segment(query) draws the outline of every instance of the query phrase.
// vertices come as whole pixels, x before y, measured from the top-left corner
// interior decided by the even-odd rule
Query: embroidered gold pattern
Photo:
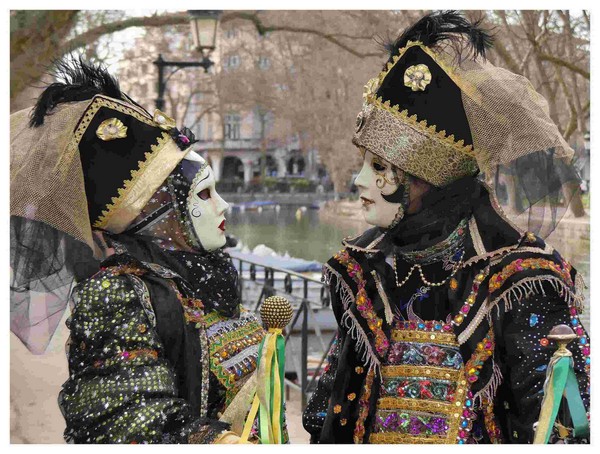
[[[382,366],[382,377],[396,377],[400,376],[405,377],[426,377],[435,379],[454,380],[452,381],[460,380],[464,373],[459,370],[454,370],[447,368],[440,367],[418,366],[420,367],[409,365],[390,365],[386,366]]]
[[[474,174],[478,167],[470,146],[464,146],[463,141],[455,142],[453,136],[446,137],[445,131],[437,132],[436,127],[427,125],[425,120],[419,121],[415,115],[410,116],[406,110],[399,111],[397,106],[391,108],[388,102],[384,103],[382,99],[378,98],[364,108],[365,124],[354,136],[352,140],[356,146],[365,148],[389,162],[407,172],[425,180],[436,186],[442,186],[460,177]]]
[[[438,366],[420,362],[405,348],[397,348],[398,344],[393,343],[389,350],[393,353],[385,360],[390,362],[381,367],[382,389],[378,399],[369,443],[466,443],[474,417],[473,408],[473,397],[460,354],[457,361],[452,360],[452,365],[440,359]],[[459,346],[453,332],[425,331],[404,326],[404,329],[393,329],[391,335],[394,342],[414,346],[419,343],[422,348],[432,348],[441,346],[449,348]]]
[[[458,346],[454,333],[429,332],[421,331],[397,330],[393,330],[391,335],[393,341],[416,342],[424,342],[441,343],[453,346]]]
[[[445,444],[449,442],[446,437],[431,437],[425,438],[408,434],[392,433],[375,433],[370,436],[369,442],[373,444]]]

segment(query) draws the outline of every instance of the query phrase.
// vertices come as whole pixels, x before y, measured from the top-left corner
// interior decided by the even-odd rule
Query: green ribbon
[[[258,368],[266,372],[257,383],[257,392],[256,401],[260,400],[258,407],[258,435],[262,444],[283,444],[284,404],[285,348],[285,341],[280,330],[270,330],[259,346],[258,354],[259,362]]]
[[[566,399],[574,427],[573,434],[576,437],[585,437],[589,436],[589,423],[580,393],[578,383],[574,372],[572,356],[562,356],[560,357],[553,357],[549,365],[544,397],[542,403],[539,420],[534,439],[534,443],[540,443],[547,444],[553,429],[558,413],[563,395]]]

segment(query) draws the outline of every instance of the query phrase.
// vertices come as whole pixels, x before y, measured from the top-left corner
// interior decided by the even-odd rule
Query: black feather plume
[[[117,80],[109,74],[105,67],[84,61],[82,57],[77,58],[68,57],[54,63],[54,70],[52,74],[57,81],[49,85],[38,98],[30,118],[30,126],[35,127],[42,125],[46,116],[50,114],[57,105],[68,102],[81,101],[93,98],[95,95],[102,94],[113,98],[125,100],[126,96],[121,91]]]
[[[404,48],[409,41],[419,41],[428,47],[434,47],[443,41],[456,41],[457,37],[461,35],[466,36],[471,49],[473,58],[480,57],[485,59],[486,50],[493,46],[493,37],[485,30],[479,28],[481,20],[472,23],[457,11],[452,10],[448,11],[440,11],[428,14],[406,30],[392,43],[387,43],[383,45],[390,54],[390,59],[387,61],[392,61],[393,56],[398,54],[399,49]]]

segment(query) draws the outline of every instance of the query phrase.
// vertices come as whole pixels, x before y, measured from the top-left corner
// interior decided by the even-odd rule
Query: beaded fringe
[[[364,330],[360,326],[354,315],[351,311],[347,311],[343,314],[341,322],[342,326],[348,329],[348,332],[351,337],[356,343],[356,353],[360,356],[360,360],[364,363],[368,370],[374,369],[377,374],[381,375],[380,361],[379,360],[374,352],[368,337]]]
[[[355,298],[350,288],[346,282],[345,282],[340,274],[328,265],[324,263],[322,270],[322,282],[330,286],[335,281],[335,292],[341,296],[341,300],[344,310],[346,310],[355,302]]]
[[[358,323],[355,317],[348,309],[355,302],[355,298],[350,288],[339,273],[326,264],[323,267],[323,273],[322,280],[326,285],[331,285],[335,282],[335,292],[340,295],[342,304],[345,311],[341,320],[341,326],[347,328],[351,337],[356,343],[356,353],[362,356],[359,358],[363,361],[368,370],[374,368],[376,372],[380,374],[380,362],[372,348],[367,335]]]
[[[580,302],[581,296],[573,293],[569,287],[561,278],[551,276],[526,278],[513,285],[490,303],[490,311],[487,316],[490,323],[492,323],[491,316],[491,310],[495,305],[497,315],[500,316],[500,304],[503,303],[505,311],[510,311],[515,304],[532,295],[539,294],[546,296],[546,292],[543,286],[543,282],[548,282],[556,292],[566,303],[570,305],[574,302]]]
[[[495,397],[498,386],[502,383],[503,377],[500,369],[496,362],[492,359],[493,374],[490,379],[486,385],[479,391],[475,395],[473,399],[474,407],[479,408],[483,401],[487,400],[488,401],[493,402]]]

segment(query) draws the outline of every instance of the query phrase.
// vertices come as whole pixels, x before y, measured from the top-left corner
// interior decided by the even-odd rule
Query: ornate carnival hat
[[[438,187],[442,187],[462,177],[488,171],[498,166],[512,162],[531,153],[552,150],[552,158],[570,158],[573,152],[550,117],[547,102],[533,87],[528,79],[487,62],[484,54],[492,44],[491,36],[456,12],[450,11],[427,15],[405,31],[389,48],[390,57],[380,74],[365,85],[363,110],[358,115],[353,144],[363,147],[405,171]]]
[[[176,129],[173,121],[160,111],[151,115],[120,91],[117,81],[104,70],[79,60],[60,62],[58,67],[63,81],[50,85],[39,98],[35,107],[11,114],[11,215],[44,222],[93,248],[91,228],[121,233],[140,212],[156,190],[185,155],[191,141]]]
[[[33,351],[38,352],[44,349],[66,307],[68,292],[74,277],[94,269],[102,255],[102,246],[94,239],[93,228],[119,234],[136,218],[155,192],[186,154],[193,139],[177,130],[173,121],[160,111],[151,115],[121,91],[117,82],[104,68],[69,58],[56,64],[56,75],[58,81],[48,86],[40,96],[33,108],[20,111],[10,116],[10,143],[11,329]]]

